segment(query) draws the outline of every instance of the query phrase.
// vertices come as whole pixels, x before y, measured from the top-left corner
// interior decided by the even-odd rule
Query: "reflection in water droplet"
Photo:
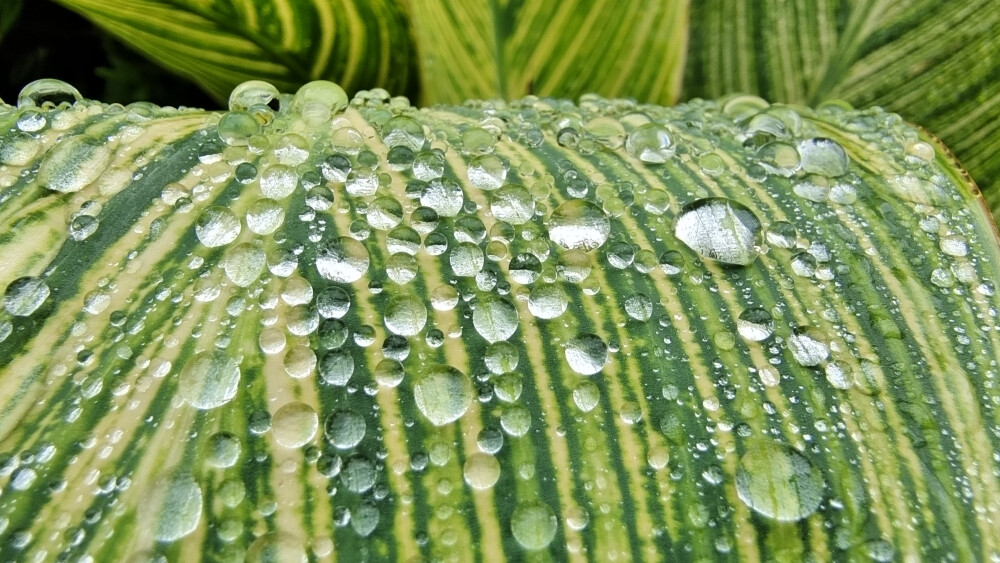
[[[625,142],[627,152],[634,158],[648,164],[660,164],[665,162],[674,155],[675,151],[670,134],[663,126],[653,123],[647,123],[636,128],[629,133]]]
[[[676,220],[675,235],[689,247],[703,257],[726,264],[746,266],[756,259],[760,251],[760,240],[761,224],[753,212],[741,204],[725,198],[704,198],[691,203],[685,206]]]
[[[500,477],[501,469],[500,464],[494,456],[484,453],[476,452],[468,456],[464,465],[464,477],[469,486],[478,490],[484,490],[492,488],[496,483]]]
[[[829,349],[826,343],[813,330],[806,328],[799,328],[788,339],[788,347],[794,358],[800,365],[808,367],[818,365],[829,357]]]
[[[350,410],[340,409],[332,412],[325,420],[326,439],[338,449],[351,449],[358,445],[365,436],[367,428],[366,422],[362,416]]]
[[[80,135],[62,140],[47,154],[38,171],[36,179],[37,183],[51,190],[65,193],[76,192],[98,179],[108,166],[112,157],[111,145],[101,140]]]
[[[195,226],[196,236],[203,245],[210,248],[224,246],[234,241],[241,231],[241,222],[229,209],[221,206],[215,206],[205,209],[199,217]]]
[[[82,99],[80,92],[73,86],[61,80],[48,78],[44,78],[29,83],[22,88],[17,99],[17,107],[21,109],[43,107],[48,105],[57,106],[65,102],[73,104]]]
[[[789,446],[773,442],[761,442],[750,447],[740,460],[736,476],[736,485],[739,498],[748,506],[762,515],[779,521],[790,522],[801,520],[816,511],[822,501],[825,484],[820,472],[801,454]]]
[[[420,412],[435,426],[441,426],[455,421],[462,417],[470,406],[474,396],[474,391],[471,379],[454,367],[443,365],[435,365],[427,368],[421,373],[414,385],[414,398]]]
[[[804,140],[798,144],[798,152],[801,158],[801,168],[807,173],[830,177],[840,176],[846,174],[848,170],[849,159],[843,147],[832,139],[818,137]]]
[[[412,336],[418,334],[426,324],[427,318],[427,310],[422,300],[414,296],[400,296],[391,299],[385,309],[384,318],[385,325],[390,332],[403,336]]]

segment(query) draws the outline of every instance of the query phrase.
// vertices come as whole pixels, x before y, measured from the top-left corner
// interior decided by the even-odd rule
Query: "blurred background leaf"
[[[596,93],[609,97],[630,97],[654,103],[669,104],[676,103],[682,77],[687,31],[687,0],[499,0],[483,1],[413,0],[409,1],[413,33],[418,48],[423,103],[460,103],[466,99],[517,98],[529,94],[576,98],[585,93]]]
[[[704,0],[692,3],[690,38],[684,97],[715,97],[735,91],[755,93],[773,102],[812,104],[831,98],[841,98],[858,107],[880,105],[939,136],[967,168],[988,199],[996,216],[1000,210],[1000,2],[993,0],[940,1],[936,0],[764,0],[753,2],[738,0]]]
[[[3,0],[0,4],[0,42],[2,42],[4,37],[17,20],[22,8],[22,0]]]
[[[250,79],[267,80],[283,91],[293,91],[304,82],[317,79],[334,80],[349,90],[379,86],[403,95],[416,85],[412,70],[415,60],[405,15],[401,6],[393,0],[128,0],[56,0],[61,4],[83,15],[161,65],[196,82],[218,102],[224,102],[235,85]]]

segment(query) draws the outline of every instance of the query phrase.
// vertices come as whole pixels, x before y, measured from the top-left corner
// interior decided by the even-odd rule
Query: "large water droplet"
[[[353,357],[349,351],[338,349],[326,353],[319,362],[318,370],[320,376],[325,383],[336,386],[345,386],[353,375],[355,367],[355,363]]]
[[[180,395],[194,408],[205,410],[216,408],[229,402],[236,395],[241,375],[239,365],[229,356],[220,349],[200,353],[189,363],[180,377],[179,388]]]
[[[773,442],[762,442],[751,446],[740,460],[736,476],[736,485],[739,498],[750,508],[767,517],[786,522],[798,521],[811,515],[819,506],[823,497],[824,481],[819,471],[801,454],[789,446]]]
[[[37,182],[50,190],[67,193],[78,191],[98,179],[110,163],[112,155],[110,147],[99,140],[81,135],[61,141],[48,153],[40,167],[37,176]]]
[[[561,286],[553,284],[538,286],[532,289],[529,295],[528,304],[529,311],[536,317],[542,319],[553,319],[562,315],[568,309],[568,296]]]
[[[518,329],[518,312],[511,302],[501,297],[493,295],[488,295],[477,301],[475,310],[473,314],[473,323],[476,330],[484,339],[491,343],[507,340]]]
[[[725,198],[706,198],[697,200],[685,206],[676,221],[675,228],[675,236],[689,247],[703,257],[726,264],[746,266],[759,256],[761,224],[752,211],[741,204]]]
[[[554,210],[550,217],[548,227],[550,240],[567,249],[593,250],[604,244],[610,234],[611,229],[610,220],[603,210],[594,203],[584,200],[570,200],[562,204]]]
[[[501,468],[499,463],[495,457],[485,453],[477,452],[468,456],[464,465],[464,477],[469,486],[478,490],[484,490],[492,488],[498,480],[501,472]]]
[[[737,329],[741,336],[748,340],[757,342],[762,341],[770,337],[774,329],[774,325],[772,317],[765,309],[759,308],[750,308],[741,312],[737,320]]]
[[[242,230],[241,221],[226,207],[214,206],[204,210],[198,219],[195,228],[196,236],[205,247],[217,247],[226,245],[234,241]]]
[[[24,317],[29,316],[37,310],[50,295],[50,289],[43,279],[36,277],[23,277],[15,280],[9,284],[5,291],[3,302],[3,307],[10,315]]]
[[[524,548],[530,550],[540,550],[548,546],[554,538],[558,528],[558,520],[550,507],[540,502],[527,502],[521,504],[514,510],[511,521],[511,531],[517,542]]]
[[[358,280],[366,274],[370,262],[369,253],[362,243],[351,238],[343,236],[328,242],[319,249],[316,259],[316,267],[322,277],[331,281],[345,283],[350,283]]]
[[[142,516],[143,520],[154,520],[151,527],[156,540],[163,542],[173,542],[190,534],[197,528],[201,515],[203,500],[201,489],[189,473],[180,472],[157,479],[142,504],[148,511]]]
[[[504,221],[513,225],[520,225],[530,220],[535,213],[535,202],[528,190],[520,185],[509,184],[496,191],[491,199],[491,210],[497,220]]]
[[[403,336],[412,336],[418,334],[426,324],[427,318],[427,310],[422,300],[414,296],[400,296],[390,300],[385,310],[384,319],[386,326],[390,332]]]
[[[300,87],[294,96],[291,103],[291,110],[301,115],[306,122],[313,123],[318,123],[328,121],[332,114],[343,111],[348,105],[349,100],[345,91],[338,85],[328,81],[318,80],[307,83]]]
[[[601,371],[608,360],[608,346],[601,337],[595,334],[582,334],[571,340],[565,348],[565,356],[568,363],[575,372],[582,375],[592,375]]]
[[[228,106],[231,111],[246,111],[257,105],[268,105],[273,100],[279,96],[279,91],[275,86],[267,82],[258,80],[250,80],[242,83],[236,86],[231,92],[228,102]]]
[[[57,106],[65,102],[72,104],[82,99],[80,92],[73,86],[63,81],[56,79],[46,78],[33,81],[24,86],[17,97],[17,105],[19,109],[42,107],[48,104]]]
[[[419,410],[434,426],[441,426],[453,422],[463,416],[470,406],[474,396],[474,391],[471,379],[454,367],[443,365],[435,365],[427,368],[422,372],[414,385],[414,399]]]
[[[338,449],[351,449],[358,445],[365,436],[367,428],[365,420],[361,415],[349,410],[341,409],[331,413],[325,420],[325,431],[327,440]]]
[[[308,556],[302,542],[293,536],[284,532],[270,532],[262,535],[254,541],[246,552],[245,563],[304,563],[308,562]]]
[[[826,360],[829,355],[829,350],[828,346],[818,334],[814,330],[806,328],[798,328],[788,339],[788,347],[794,358],[800,365],[808,367],[819,365],[822,361]]]
[[[266,265],[266,255],[263,248],[259,242],[247,242],[238,244],[227,250],[223,259],[223,266],[227,277],[236,285],[242,287],[247,287],[257,280],[263,272]]]
[[[421,150],[425,141],[425,137],[423,126],[416,120],[409,116],[401,115],[390,118],[382,127],[382,135],[384,144],[390,148],[400,146],[407,147],[415,153]]]
[[[272,418],[272,433],[279,444],[288,448],[298,448],[310,442],[318,431],[318,417],[316,411],[309,405],[298,401],[294,401],[284,405],[275,412]]]
[[[670,134],[663,126],[653,123],[647,123],[636,128],[628,134],[625,143],[627,152],[634,158],[648,164],[660,164],[665,162],[673,156],[675,151]]]
[[[826,138],[812,138],[801,141],[798,145],[798,150],[801,160],[801,169],[807,173],[830,177],[840,176],[846,174],[848,170],[849,159],[843,147],[834,140]]]

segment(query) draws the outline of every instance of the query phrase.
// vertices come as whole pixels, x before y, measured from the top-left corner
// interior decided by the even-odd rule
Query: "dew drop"
[[[257,242],[245,242],[233,246],[227,250],[223,259],[223,265],[227,278],[236,285],[242,287],[247,287],[261,277],[266,265],[266,255],[262,246]]]
[[[494,456],[486,453],[477,452],[468,456],[464,465],[463,475],[467,484],[474,489],[479,490],[486,490],[491,488],[496,484],[499,479],[501,471],[500,464]]]
[[[589,251],[598,248],[606,242],[611,230],[610,220],[603,210],[594,203],[584,200],[570,200],[562,204],[554,210],[549,219],[548,229],[550,239],[561,247],[571,250],[578,249]]]
[[[626,150],[630,156],[648,164],[663,164],[674,155],[675,149],[670,134],[663,126],[653,123],[648,123],[635,128],[629,133],[625,141]]]
[[[608,360],[608,346],[601,337],[595,334],[582,334],[569,341],[565,349],[565,357],[571,369],[578,374],[587,376],[596,374],[601,371]]]
[[[817,510],[823,498],[824,481],[819,471],[801,454],[789,446],[773,442],[764,442],[752,445],[740,459],[735,480],[738,496],[750,508],[762,515],[782,522],[794,522],[807,517]]]
[[[317,80],[305,84],[298,89],[291,102],[291,110],[301,115],[307,123],[318,123],[328,121],[333,114],[338,113],[347,108],[349,100],[345,91],[338,85],[329,81]]]
[[[197,527],[201,517],[203,498],[201,489],[189,473],[178,472],[171,475],[162,477],[155,482],[142,504],[144,508],[143,520],[151,520],[153,534],[158,542],[174,542],[192,533]]]
[[[829,355],[829,350],[828,346],[812,329],[804,328],[798,328],[788,339],[788,347],[794,358],[800,365],[808,367],[815,366],[826,360]]]
[[[751,341],[757,342],[765,340],[771,336],[774,329],[774,325],[772,317],[769,312],[761,308],[749,308],[740,313],[737,320],[737,329],[740,335],[744,338]]]
[[[689,247],[703,257],[726,264],[745,266],[753,262],[760,252],[760,238],[761,224],[751,210],[741,204],[725,198],[706,198],[697,200],[685,206],[676,220],[675,235]]]
[[[401,296],[391,299],[386,307],[384,315],[385,325],[390,332],[403,336],[412,336],[418,334],[426,324],[427,318],[427,309],[422,300],[414,296]]]
[[[265,197],[277,200],[283,199],[291,194],[296,188],[298,181],[298,176],[293,168],[282,164],[275,164],[265,167],[261,173],[259,181],[260,190]]]
[[[208,463],[216,467],[223,468],[232,467],[238,461],[242,448],[239,439],[233,434],[226,432],[218,432],[210,437],[208,442],[206,460]]]
[[[362,278],[368,270],[370,260],[368,252],[362,243],[349,237],[342,236],[326,243],[317,251],[316,264],[317,270],[322,277],[331,281],[343,283],[352,283]]]
[[[515,333],[518,327],[518,312],[512,303],[504,298],[494,295],[488,295],[478,300],[473,315],[473,324],[477,332],[490,343],[505,341]]]
[[[407,147],[415,153],[421,150],[425,141],[425,137],[423,126],[417,121],[411,117],[403,115],[390,118],[382,127],[382,135],[384,144],[390,148],[401,146]]]
[[[319,375],[326,384],[337,386],[345,386],[353,375],[355,367],[354,359],[350,352],[346,350],[336,349],[328,352],[321,358],[318,367]]]
[[[462,417],[471,405],[474,395],[474,389],[470,378],[454,367],[443,365],[433,365],[424,369],[414,385],[414,397],[417,407],[427,420],[436,426],[442,426],[455,421]]]
[[[224,246],[234,241],[241,232],[241,222],[228,208],[220,206],[213,206],[204,210],[198,219],[195,228],[196,236],[203,245],[210,248]]]
[[[16,106],[20,109],[40,107],[41,108],[48,105],[57,106],[63,103],[73,104],[82,99],[80,92],[73,86],[63,81],[56,79],[46,78],[33,81],[24,86],[19,93]]]
[[[279,91],[275,86],[267,82],[259,80],[250,80],[242,83],[236,86],[231,92],[228,102],[228,106],[231,111],[247,111],[252,107],[258,105],[268,105],[273,100],[279,96]]]
[[[22,277],[11,282],[7,287],[4,294],[3,303],[4,310],[12,316],[27,317],[34,313],[50,295],[50,289],[43,279],[37,277]]]
[[[293,401],[282,406],[275,412],[272,418],[272,433],[278,443],[286,448],[299,448],[310,442],[316,434],[318,427],[318,417],[316,412],[310,405],[297,401]]]
[[[362,416],[350,410],[341,409],[333,412],[327,416],[324,426],[327,441],[335,447],[344,450],[353,448],[359,444],[365,436],[367,428],[366,422]]]
[[[557,318],[563,314],[568,309],[568,298],[566,293],[559,285],[553,284],[548,284],[534,287],[529,294],[528,305],[529,312],[536,317],[542,319],[552,319]]]
[[[46,156],[37,173],[37,182],[50,190],[66,193],[78,191],[98,179],[111,162],[112,154],[110,147],[99,140],[79,135],[59,142]]]
[[[517,542],[524,548],[530,550],[541,550],[548,546],[555,537],[558,527],[558,519],[550,507],[540,502],[527,502],[519,505],[513,512],[511,522],[511,531]]]
[[[188,404],[197,409],[204,410],[214,409],[227,403],[234,398],[237,392],[241,376],[239,365],[228,355],[219,349],[200,353],[190,362],[180,376],[179,387],[179,392]]]
[[[504,221],[513,225],[519,225],[528,221],[533,217],[535,210],[535,202],[528,190],[521,185],[509,184],[496,191],[491,199],[491,211],[497,220]]]
[[[801,169],[807,173],[828,177],[842,176],[847,173],[849,160],[844,148],[836,141],[826,138],[812,138],[801,141],[798,145],[798,150],[801,160]]]
[[[246,552],[245,563],[304,563],[308,562],[308,556],[302,542],[290,534],[283,532],[268,532],[255,539]]]

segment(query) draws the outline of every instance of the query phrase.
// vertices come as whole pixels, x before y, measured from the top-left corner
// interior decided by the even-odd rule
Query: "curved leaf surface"
[[[588,96],[578,104],[537,98],[417,109],[367,93],[350,103],[333,86],[314,83],[262,127],[245,115],[102,105],[96,102],[0,109],[0,288],[0,548],[12,560],[166,558],[170,560],[591,560],[986,560],[1000,550],[995,518],[1000,505],[1000,391],[995,384],[1000,348],[997,239],[973,187],[934,140],[884,111],[779,106],[746,97],[667,108]],[[315,100],[339,101],[332,121],[316,121]]]

